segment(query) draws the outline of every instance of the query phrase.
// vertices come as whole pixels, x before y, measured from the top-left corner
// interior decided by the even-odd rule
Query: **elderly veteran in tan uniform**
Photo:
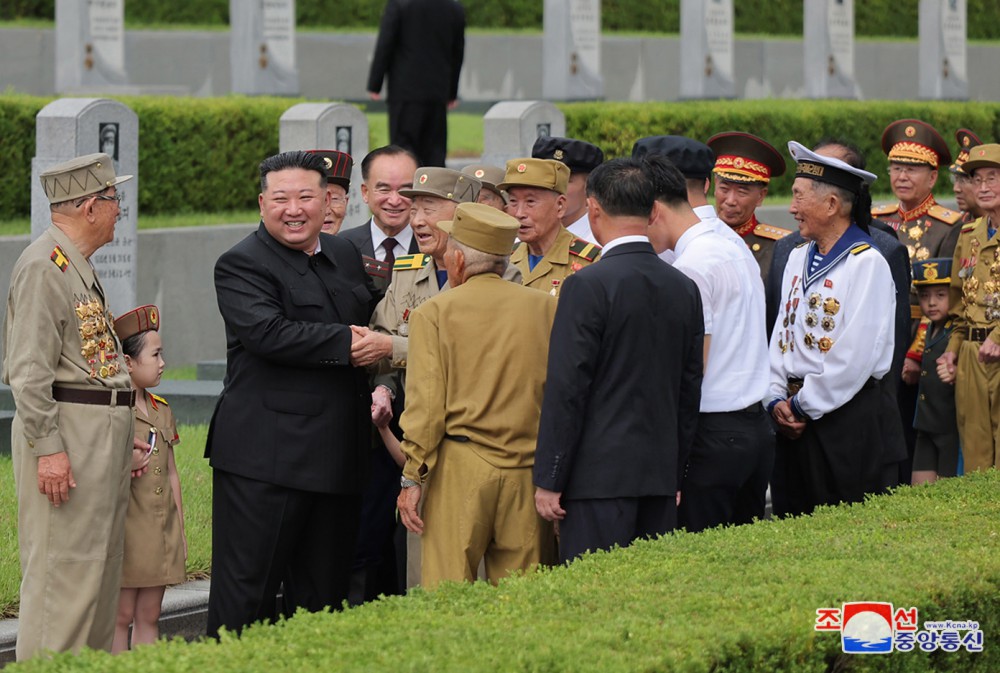
[[[978,220],[964,226],[952,263],[949,312],[953,320],[953,329],[946,352],[937,361],[939,375],[944,382],[954,381],[958,426],[966,472],[1000,466],[1000,325],[1000,242],[995,234],[1000,220],[1000,144],[985,144],[973,149],[963,167],[971,176],[977,188],[976,198],[985,215]]]
[[[557,302],[546,295],[500,279],[518,228],[516,220],[483,204],[463,204],[457,207],[453,221],[438,224],[450,234],[445,260],[453,289],[424,302],[410,317],[410,353],[406,408],[402,417],[404,466],[397,506],[405,527],[422,536],[422,585],[432,587],[444,580],[473,581],[481,559],[488,579],[494,582],[514,571],[555,560],[553,528],[534,511],[532,470],[547,362],[549,336]],[[424,488],[426,492],[422,516],[416,512]]]
[[[755,211],[761,205],[768,192],[768,185],[771,178],[785,174],[785,160],[776,149],[764,140],[751,134],[739,132],[718,133],[706,142],[716,156],[714,172],[716,177],[715,196],[718,217],[740,236],[751,251],[760,268],[761,277],[766,283],[776,241],[789,234],[789,230],[758,221]]]
[[[562,281],[570,275],[599,260],[600,247],[575,236],[562,226],[561,220],[566,210],[566,193],[571,170],[560,161],[548,159],[516,158],[507,162],[504,181],[498,186],[509,193],[507,213],[515,218],[519,225],[517,235],[520,241],[509,260],[521,270],[524,285],[558,296]]]
[[[16,657],[21,661],[44,651],[79,651],[82,647],[111,650],[122,570],[124,527],[132,463],[134,394],[123,360],[104,291],[89,258],[98,248],[112,241],[119,212],[117,186],[132,176],[116,176],[110,156],[94,153],[58,165],[40,175],[50,205],[52,226],[24,250],[12,272],[4,332],[3,381],[11,386],[16,409],[12,427],[13,464],[18,503],[18,527],[22,578]]]
[[[486,164],[473,164],[463,167],[461,173],[474,177],[481,182],[483,188],[480,192],[476,202],[492,206],[502,212],[506,212],[508,195],[497,186],[503,179],[505,172],[503,168]]]

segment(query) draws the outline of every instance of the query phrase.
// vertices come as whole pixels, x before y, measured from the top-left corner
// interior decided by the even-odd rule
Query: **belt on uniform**
[[[805,379],[789,377],[787,380],[787,388],[789,396],[792,396],[800,392],[803,386],[804,380]],[[876,386],[879,381],[873,377],[869,377],[863,385],[861,389],[863,390],[872,388]]]
[[[967,339],[971,341],[980,342],[986,341],[992,328],[970,327],[967,330]]]
[[[445,438],[452,441],[463,443],[470,442],[469,437],[464,435],[455,435],[445,434]]]
[[[54,400],[62,402],[93,405],[134,407],[136,396],[135,389],[122,390],[98,389],[81,389],[53,386],[52,391]]]

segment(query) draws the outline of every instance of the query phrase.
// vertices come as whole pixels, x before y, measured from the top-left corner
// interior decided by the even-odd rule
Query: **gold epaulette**
[[[851,255],[855,255],[860,253],[871,248],[870,244],[860,244],[851,249]]]
[[[167,401],[162,397],[153,393],[150,393],[150,396],[155,400],[160,403],[164,405],[169,406]]]
[[[928,214],[936,219],[949,225],[953,225],[959,221],[962,217],[961,211],[953,210],[944,207],[939,204],[933,204],[928,210]]]
[[[430,259],[429,255],[417,253],[417,254],[406,255],[396,258],[395,262],[393,266],[393,271],[421,269],[429,263]]]
[[[896,214],[899,209],[898,204],[888,204],[886,205],[872,206],[871,211],[871,215],[875,217],[887,215]]]
[[[776,241],[781,239],[790,234],[790,230],[763,223],[760,223],[755,226],[752,233],[757,236],[763,238]]]
[[[63,250],[57,244],[54,248],[50,256],[50,258],[62,272],[65,272],[68,267],[69,262]]]
[[[595,261],[601,252],[601,247],[597,245],[576,237],[569,248],[569,252],[574,255],[582,258],[590,262]]]
[[[978,219],[970,223],[964,225],[961,229],[960,233],[964,234],[972,232],[976,227],[980,220]]]

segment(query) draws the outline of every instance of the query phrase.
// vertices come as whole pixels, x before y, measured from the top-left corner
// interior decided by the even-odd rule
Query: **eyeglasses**
[[[1000,182],[1000,177],[996,174],[992,174],[987,177],[976,176],[972,178],[972,181],[977,188],[981,188],[984,184],[987,188],[994,189]]]
[[[928,169],[928,166],[893,165],[891,165],[888,170],[889,176],[896,176],[901,175],[910,176],[915,175],[924,169]]]
[[[343,205],[347,203],[347,198],[341,197],[331,197],[330,201],[331,205],[337,206],[338,205]]]
[[[123,193],[117,193],[113,195],[93,195],[85,197],[74,202],[74,206],[78,207],[84,203],[87,199],[93,198],[97,200],[114,201],[120,205],[123,198]]]
[[[950,180],[953,185],[967,185],[972,183],[973,181],[971,177],[965,174],[950,174]]]

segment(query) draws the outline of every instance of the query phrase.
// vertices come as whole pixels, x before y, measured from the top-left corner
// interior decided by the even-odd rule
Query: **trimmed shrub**
[[[30,673],[93,671],[108,673],[195,671],[202,673],[267,670],[271,673],[311,671],[591,671],[750,672],[868,671],[984,673],[1000,670],[1000,649],[993,640],[1000,613],[1000,474],[994,470],[869,499],[865,504],[820,509],[813,516],[689,534],[680,533],[607,553],[591,554],[569,565],[503,581],[497,588],[485,583],[443,585],[439,590],[383,599],[342,613],[299,614],[280,625],[250,627],[240,638],[224,635],[221,641],[186,644],[178,640],[138,649],[126,657],[91,652],[17,664],[11,671]],[[983,652],[905,652],[860,656],[842,654],[839,633],[815,632],[816,610],[852,601],[883,601],[919,611],[920,630],[926,621],[975,620],[985,633]]]

